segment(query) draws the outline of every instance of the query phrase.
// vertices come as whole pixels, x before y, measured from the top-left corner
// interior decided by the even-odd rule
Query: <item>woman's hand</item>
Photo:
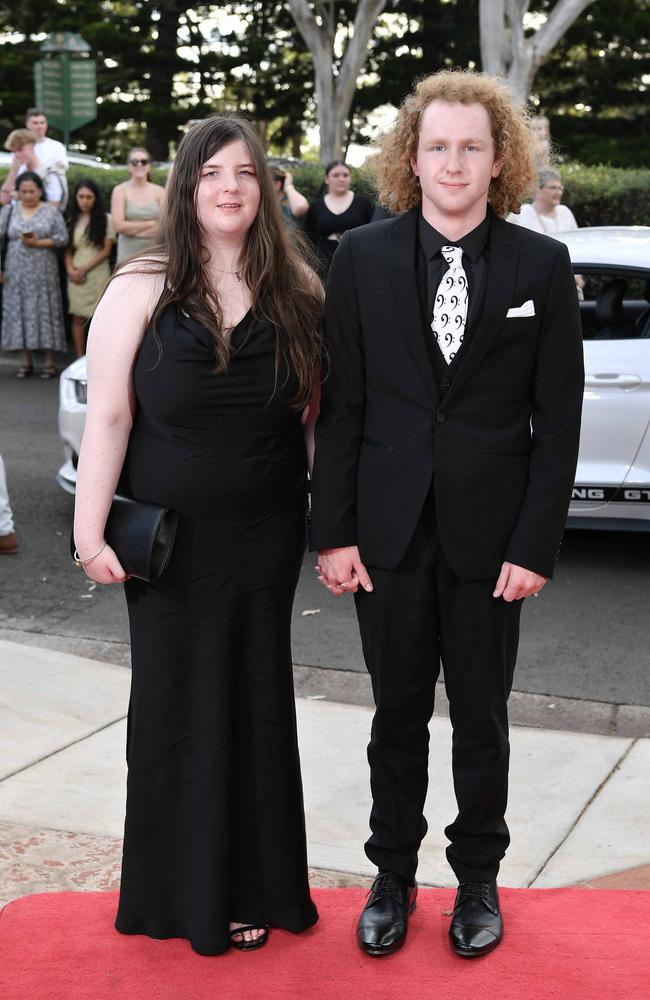
[[[32,234],[22,233],[22,242],[26,245],[32,247],[36,247],[40,245],[40,240],[35,234],[31,233]]]
[[[366,592],[372,592],[373,588],[371,579],[361,559],[357,545],[347,547],[319,550],[317,564],[315,568],[319,580],[333,595],[338,596],[347,592],[356,593],[360,585]]]
[[[85,573],[89,578],[98,583],[105,584],[124,583],[128,578],[114,551],[110,546],[106,545],[100,553],[85,566],[82,560],[82,567]]]
[[[75,284],[83,284],[86,280],[86,271],[82,268],[77,267],[73,267],[68,271],[68,275],[71,281]]]

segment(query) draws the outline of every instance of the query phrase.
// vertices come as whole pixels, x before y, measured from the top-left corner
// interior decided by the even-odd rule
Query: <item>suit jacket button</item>
[[[440,423],[444,422],[446,418],[446,414],[445,413],[441,411],[437,411],[436,416],[436,421]]]
[[[442,387],[445,388],[449,388],[452,382],[448,379],[444,379],[442,382]]]

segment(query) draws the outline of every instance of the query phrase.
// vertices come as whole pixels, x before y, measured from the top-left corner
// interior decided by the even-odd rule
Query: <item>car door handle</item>
[[[587,374],[585,378],[585,386],[588,388],[603,388],[607,387],[623,389],[632,389],[638,387],[641,383],[641,377],[633,374],[600,373],[594,374]]]

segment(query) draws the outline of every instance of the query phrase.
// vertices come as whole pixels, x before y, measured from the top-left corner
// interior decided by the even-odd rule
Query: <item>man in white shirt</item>
[[[38,162],[37,171],[42,178],[46,188],[48,200],[54,202],[62,211],[67,207],[68,191],[66,173],[68,166],[67,152],[64,144],[47,136],[48,122],[45,114],[40,108],[29,108],[26,114],[26,128],[35,135],[37,140],[34,151]],[[52,190],[58,188],[60,192],[58,197],[51,197]]]
[[[37,139],[35,150],[39,163],[43,169],[54,168],[65,173],[68,167],[67,153],[65,147],[61,142],[47,137],[48,122],[45,114],[40,108],[29,108],[26,114],[25,127],[35,135]]]

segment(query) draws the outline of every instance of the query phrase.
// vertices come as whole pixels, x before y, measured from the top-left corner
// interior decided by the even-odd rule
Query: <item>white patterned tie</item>
[[[454,359],[464,338],[468,299],[467,278],[462,265],[462,247],[449,245],[441,247],[441,252],[450,267],[443,275],[437,290],[435,298],[431,328],[447,364]]]

